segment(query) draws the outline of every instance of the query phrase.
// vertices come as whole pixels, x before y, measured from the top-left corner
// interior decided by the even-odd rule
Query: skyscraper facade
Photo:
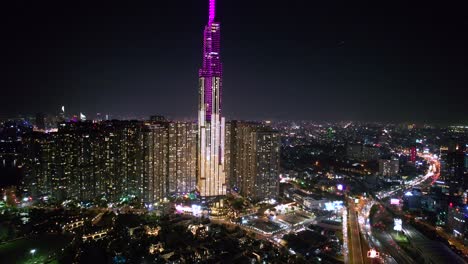
[[[168,190],[170,194],[179,194],[188,193],[196,189],[196,130],[196,124],[189,122],[170,122],[169,127],[168,136],[169,140],[168,144],[169,152],[168,160],[169,180]]]
[[[169,123],[164,121],[162,122],[153,122],[146,126],[143,134],[144,164],[144,182],[143,186],[144,190],[144,196],[143,200],[148,203],[153,203],[158,202],[168,195],[168,181],[169,175],[168,164],[169,150],[168,139]]]
[[[55,197],[59,194],[60,188],[60,181],[57,181],[58,177],[57,162],[57,146],[53,136],[48,134],[37,132],[32,132],[23,138],[23,160],[24,164],[23,169],[24,173],[23,182],[23,190],[31,195],[31,196],[38,197],[45,194],[49,194]]]
[[[397,159],[379,159],[379,174],[383,176],[396,176],[399,172],[399,160]]]
[[[467,173],[465,169],[465,144],[460,143],[452,141],[446,146],[442,146],[440,149],[441,175],[440,179],[444,181],[449,186],[451,195],[452,194],[460,195],[463,191],[464,193],[468,188],[468,180],[466,179]]]
[[[252,122],[231,121],[228,126],[229,128],[229,138],[226,140],[230,142],[230,156],[229,186],[243,196],[248,197],[255,201],[258,201],[271,198],[277,198],[279,191],[280,137],[278,132],[260,123]]]
[[[198,126],[198,147],[197,170],[198,189],[201,196],[206,197],[218,196],[226,194],[226,178],[224,154],[225,136],[225,120],[221,115],[222,66],[220,55],[220,24],[215,21],[215,0],[209,0],[209,18],[204,30],[203,57],[203,62],[202,67],[199,71],[199,103]]]

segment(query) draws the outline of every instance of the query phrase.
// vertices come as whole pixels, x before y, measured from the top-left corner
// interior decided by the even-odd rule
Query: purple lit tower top
[[[215,16],[215,0],[210,0],[209,3],[209,22],[208,22],[209,24],[213,22],[214,22]]]
[[[209,0],[209,16],[208,23],[205,27],[204,32],[203,59],[203,63],[202,67],[199,71],[199,77],[204,79],[203,88],[203,104],[205,105],[206,121],[210,122],[212,114],[216,114],[220,115],[221,106],[222,70],[222,64],[220,58],[220,24],[215,21],[215,0]],[[218,96],[217,100],[214,100],[213,96]],[[213,89],[217,89],[217,91],[213,91]],[[212,83],[217,81],[219,83]]]

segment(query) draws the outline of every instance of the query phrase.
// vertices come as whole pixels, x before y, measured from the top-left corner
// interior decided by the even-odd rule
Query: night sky
[[[223,113],[229,119],[288,119],[331,120],[467,122],[468,118],[468,17],[465,6],[448,5],[444,2],[417,4],[413,6],[406,1],[377,1],[373,4],[327,1],[217,0],[217,18],[222,28],[222,57],[224,64]],[[1,90],[0,116],[41,112],[56,113],[64,104],[69,112],[83,112],[92,117],[97,112],[131,116],[146,116],[152,114],[163,114],[173,118],[196,118],[198,72],[202,58],[202,30],[207,21],[208,0],[154,1],[12,1],[8,4],[2,3]]]

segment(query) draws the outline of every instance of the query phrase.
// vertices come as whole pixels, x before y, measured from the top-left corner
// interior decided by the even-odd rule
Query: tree
[[[238,198],[234,200],[231,205],[234,209],[239,211],[243,208],[244,200],[242,198]]]

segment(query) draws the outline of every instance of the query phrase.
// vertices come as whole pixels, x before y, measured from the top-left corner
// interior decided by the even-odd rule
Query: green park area
[[[394,240],[399,244],[409,243],[409,241],[407,237],[401,232],[392,232],[392,234],[391,234]]]

